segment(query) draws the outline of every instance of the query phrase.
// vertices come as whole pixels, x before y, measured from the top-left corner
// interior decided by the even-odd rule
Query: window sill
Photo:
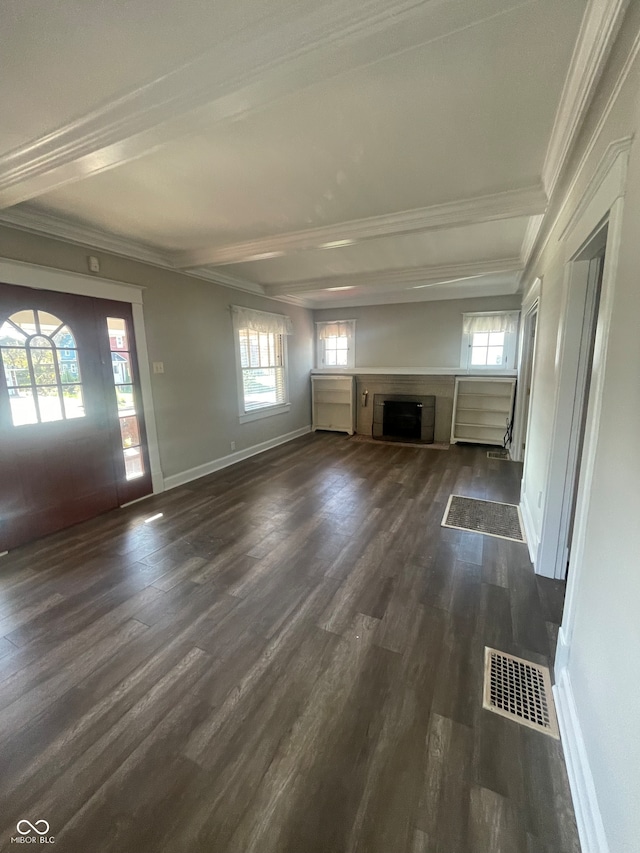
[[[289,404],[275,406],[262,408],[246,413],[240,414],[239,421],[241,424],[254,421],[273,416],[289,412],[291,408],[291,404]]]
[[[505,376],[516,375],[517,371],[512,368],[501,368],[493,366],[495,367],[470,367],[465,369],[468,375],[494,375],[498,376],[502,375]]]

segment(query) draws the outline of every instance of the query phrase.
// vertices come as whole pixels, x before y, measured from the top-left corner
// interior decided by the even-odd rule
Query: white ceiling
[[[546,208],[548,155],[577,130],[565,117],[581,20],[606,0],[333,0],[153,0],[92,4],[74,0],[4,0],[0,33],[2,121],[0,128],[0,220],[184,270],[197,275],[312,306],[390,302],[516,292],[532,228]]]

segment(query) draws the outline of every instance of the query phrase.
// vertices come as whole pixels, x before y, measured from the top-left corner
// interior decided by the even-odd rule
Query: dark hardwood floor
[[[580,850],[560,743],[481,709],[483,646],[490,645],[538,661],[548,661],[562,606],[562,586],[534,577],[525,545],[440,527],[446,501],[451,493],[518,502],[520,465],[487,458],[482,448],[454,447],[448,451],[357,443],[340,434],[315,433],[193,483],[19,549],[0,560],[0,705],[2,850],[8,849],[18,820],[48,821],[57,851],[152,853],[562,853]]]

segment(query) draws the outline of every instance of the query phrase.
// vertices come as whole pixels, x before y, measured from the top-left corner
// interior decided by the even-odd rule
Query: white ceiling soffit
[[[534,1],[529,0],[445,0],[362,0],[347,5],[343,0],[331,0],[295,16],[291,7],[281,9],[177,69],[118,98],[69,123],[0,157],[0,207],[7,207],[135,159],[169,141],[198,131],[202,126],[239,117],[263,108],[278,98],[377,59],[440,38]]]

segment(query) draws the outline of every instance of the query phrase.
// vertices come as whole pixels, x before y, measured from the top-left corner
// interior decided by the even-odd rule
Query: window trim
[[[517,369],[517,361],[521,312],[517,309],[505,309],[496,311],[474,312],[465,312],[462,316],[463,329],[461,339],[461,346],[460,367],[470,374],[511,374]],[[503,350],[507,360],[504,364],[499,366],[491,365],[470,365],[470,358],[472,343],[472,334],[464,331],[464,317],[511,315],[518,315],[518,324],[515,332],[505,332],[505,342]]]
[[[315,340],[316,369],[342,371],[351,370],[355,369],[356,353],[356,319],[334,319],[334,320],[315,321]],[[324,348],[323,339],[320,338],[320,331],[321,327],[334,324],[335,323],[351,324],[351,335],[348,341],[347,354],[347,366],[329,366],[324,363]]]
[[[236,372],[236,383],[238,399],[238,413],[239,423],[242,424],[289,412],[291,408],[289,389],[289,371],[287,334],[280,332],[267,332],[267,334],[280,334],[282,338],[282,351],[284,375],[284,382],[285,402],[268,405],[246,411],[245,406],[243,372],[241,357],[239,332],[244,327],[240,325],[234,315],[233,322],[233,329]]]

